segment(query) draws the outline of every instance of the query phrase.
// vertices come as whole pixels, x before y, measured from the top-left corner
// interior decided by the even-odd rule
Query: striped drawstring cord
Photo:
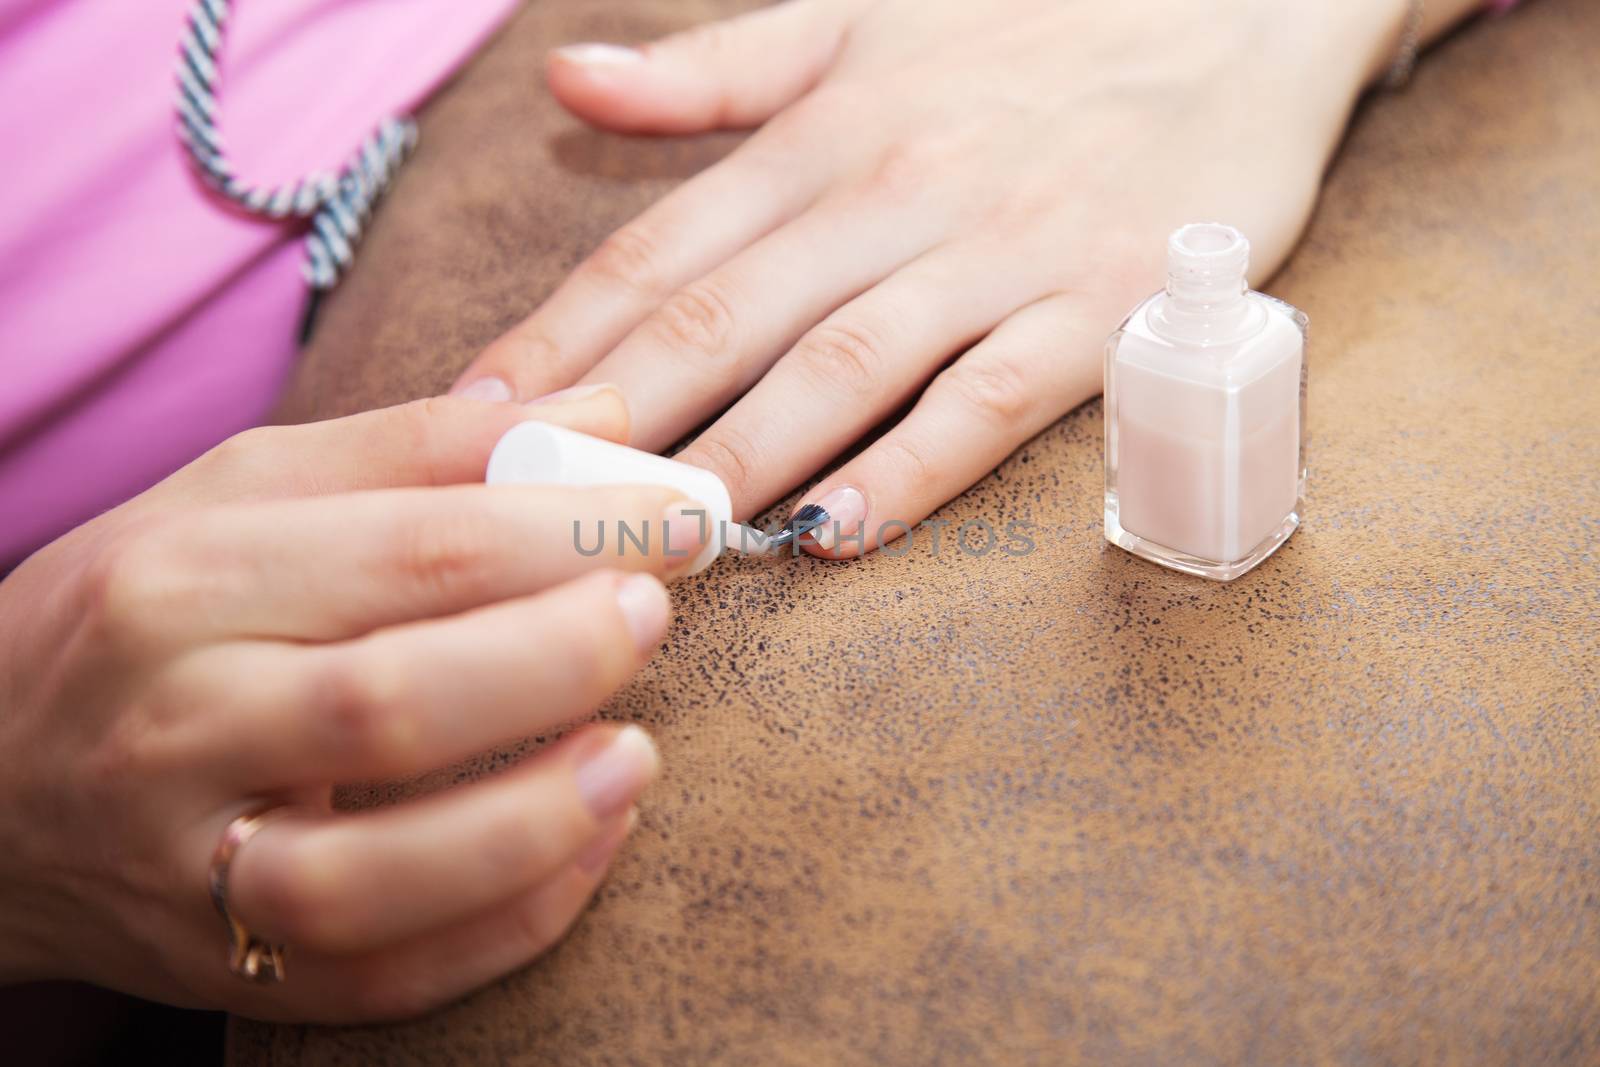
[[[318,172],[277,188],[250,185],[240,179],[227,155],[217,122],[217,91],[221,45],[231,0],[195,0],[178,46],[176,107],[178,135],[197,170],[211,187],[245,211],[271,218],[310,218],[304,277],[315,294],[332,288],[352,262],[354,249],[373,210],[417,140],[417,125],[409,118],[387,118],[364,140],[338,173]]]

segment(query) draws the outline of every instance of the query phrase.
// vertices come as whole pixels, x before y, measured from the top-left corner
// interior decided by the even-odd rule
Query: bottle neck
[[[1168,242],[1168,274],[1165,292],[1151,307],[1150,326],[1157,334],[1175,342],[1204,346],[1236,341],[1261,328],[1265,318],[1264,310],[1247,296],[1248,241],[1234,228],[1210,223],[1185,226],[1174,232]]]

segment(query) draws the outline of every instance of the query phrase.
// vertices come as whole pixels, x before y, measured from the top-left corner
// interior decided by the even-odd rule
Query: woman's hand
[[[1069,2],[1065,0],[795,0],[636,50],[585,44],[556,52],[548,75],[559,100],[590,123],[621,131],[671,133],[761,125],[739,149],[612,236],[539,310],[484,352],[457,384],[474,395],[527,398],[572,381],[617,383],[634,410],[633,444],[655,450],[668,445],[732,404],[680,457],[716,471],[728,484],[740,519],[780,498],[913,398],[916,404],[875,443],[818,484],[801,503],[819,503],[848,538],[832,552],[852,556],[900,533],[988,472],[1021,443],[1100,389],[1102,342],[1128,307],[1161,285],[1165,235],[1182,222],[1217,219],[1240,227],[1255,244],[1255,276],[1270,274],[1287,254],[1313,203],[1325,162],[1362,84],[1392,47],[1405,5],[1399,0]]]
[[[637,727],[591,726],[490,779],[367,813],[330,811],[331,784],[403,776],[439,768],[496,745],[553,730],[594,709],[647,659],[668,628],[669,603],[659,578],[694,555],[698,522],[672,523],[673,552],[585,558],[575,549],[573,520],[658,524],[680,502],[670,490],[473,486],[499,434],[530,414],[618,440],[626,434],[626,408],[612,389],[528,409],[446,397],[311,426],[253,430],[236,437],[150,491],[38,552],[0,586],[0,982],[57,976],[88,980],[164,1001],[294,1020],[359,1020],[413,1014],[453,998],[539,955],[574,921],[630,827],[633,802],[656,773],[655,749]],[[225,927],[208,897],[207,869],[225,826],[260,802],[292,803],[293,813],[269,823],[239,851],[228,882],[233,910],[257,936],[291,945],[286,983],[258,987],[227,973]]]

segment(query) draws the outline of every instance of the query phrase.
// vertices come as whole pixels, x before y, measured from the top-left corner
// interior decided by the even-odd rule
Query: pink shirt
[[[195,178],[173,130],[174,59],[189,0],[0,0],[0,158],[5,176],[0,202],[0,572],[55,536],[146,488],[218,441],[262,419],[275,400],[295,357],[295,333],[308,291],[299,275],[304,223],[257,220],[228,207]],[[219,123],[239,172],[247,181],[270,184],[338,165],[382,117],[411,112],[459,66],[516,6],[516,0],[235,0],[223,53]]]

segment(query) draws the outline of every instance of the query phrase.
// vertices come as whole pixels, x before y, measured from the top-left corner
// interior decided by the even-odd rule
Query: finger
[[[304,1022],[368,1022],[404,1019],[436,1009],[499,977],[529,963],[553,947],[579,917],[627,835],[629,820],[598,837],[574,862],[531,891],[456,924],[374,952],[341,956],[296,951],[290,958],[291,980],[265,991],[253,1015]]]
[[[603,567],[674,577],[691,565],[703,542],[701,523],[693,514],[706,507],[669,488],[651,487],[464,486],[394,489],[231,505],[201,510],[123,541],[105,565],[96,609],[125,622],[149,644],[170,646],[239,638],[329,641],[354,637],[393,624],[442,616],[538,592]]]
[[[875,188],[826,201],[673,295],[585,376],[587,380],[612,382],[629,398],[634,417],[631,444],[652,451],[667,447],[750,387],[806,330],[934,245],[943,231],[937,213],[917,211],[908,200],[891,207]],[[874,232],[875,239],[863,242],[862,232]]]
[[[626,440],[629,430],[627,409],[619,392],[601,387],[529,407],[457,397],[436,397],[312,424],[255,428],[232,437],[143,498],[158,511],[175,492],[192,504],[319,494],[395,486],[440,485],[482,480],[490,451],[506,430],[531,417],[611,440]]]
[[[552,52],[547,71],[550,88],[564,107],[589,123],[616,131],[679,134],[759,125],[813,86],[830,65],[860,4],[835,0],[792,0],[724,21],[705,24],[637,49],[592,43],[570,45]]]
[[[947,247],[922,256],[832,314],[811,330],[738,402],[675,458],[713,470],[729,488],[736,520],[754,513],[808,477],[904,403],[948,358],[991,330],[1018,302],[1013,277],[1005,272],[972,273],[972,251]],[[948,297],[959,290],[959,301]]]
[[[454,391],[485,390],[527,401],[574,382],[675,290],[708,272],[803,210],[817,196],[829,173],[827,161],[806,148],[813,140],[798,129],[775,123],[750,138],[728,158],[674,190],[633,221],[614,233],[568,277],[538,310],[487,347],[460,376]]]
[[[665,635],[671,616],[670,600],[660,582],[649,576],[603,572],[527,597],[441,619],[393,627],[350,642],[304,647],[262,641],[214,647],[185,659],[182,678],[169,683],[186,693],[185,706],[227,710],[188,715],[152,742],[166,747],[151,756],[205,767],[220,780],[262,792],[321,783],[387,779],[431,770],[500,745],[547,732],[595,710],[645,662]]]
[[[373,949],[468,917],[492,905],[522,894],[558,873],[626,813],[658,772],[659,760],[652,742],[640,727],[586,729],[515,769],[480,782],[374,811],[328,817],[284,816],[264,826],[240,852],[230,872],[230,902],[240,920],[266,939],[325,953],[350,953]]]
[[[806,495],[797,513],[810,507],[806,519],[819,525],[802,543],[813,553],[834,558],[852,557],[895,539],[999,465],[1018,446],[1101,389],[1100,352],[1107,320],[1101,310],[1067,295],[1036,302],[1013,315],[936,378],[903,421]],[[1006,523],[1026,516],[1009,516],[994,526],[999,543],[1008,543]]]

